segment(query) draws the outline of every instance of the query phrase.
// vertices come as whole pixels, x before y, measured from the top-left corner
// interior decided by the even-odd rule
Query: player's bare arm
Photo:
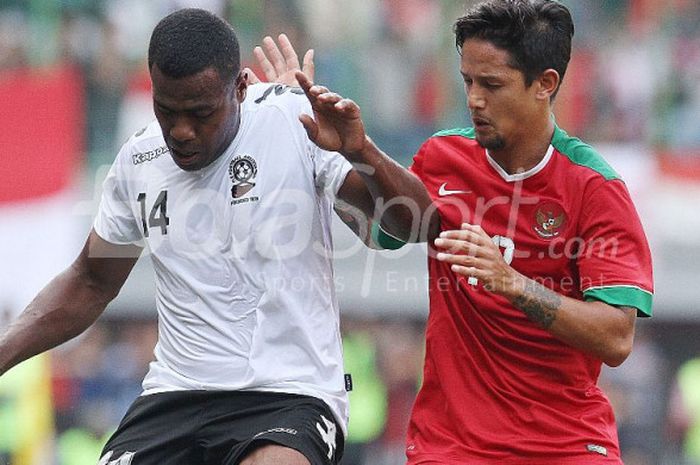
[[[389,157],[378,148],[366,134],[359,107],[355,102],[314,83],[303,72],[297,72],[296,77],[311,104],[314,115],[302,115],[300,119],[305,128],[310,139],[320,147],[326,150],[339,152],[352,163],[356,171],[362,178],[373,200],[375,214],[381,218],[382,227],[400,239],[413,242],[422,241],[436,237],[439,227],[439,218],[436,211],[430,208],[431,200],[425,187],[418,178]],[[426,212],[432,212],[427,218]]]
[[[498,248],[480,226],[465,224],[461,230],[442,232],[434,244],[440,251],[436,259],[449,263],[454,272],[467,277],[477,279],[487,290],[505,297],[517,308],[523,311],[529,319],[570,345],[597,357],[610,366],[619,366],[631,352],[636,318],[636,309],[625,307],[614,307],[599,301],[587,302],[563,296],[524,276],[507,264]]]
[[[109,302],[116,297],[141,253],[141,249],[134,246],[116,246],[102,239],[92,230],[85,245],[77,258],[67,269],[52,280],[34,299],[20,316],[7,330],[0,340],[0,374],[4,373],[14,366],[31,357],[55,347],[69,340],[83,332],[100,316]]]

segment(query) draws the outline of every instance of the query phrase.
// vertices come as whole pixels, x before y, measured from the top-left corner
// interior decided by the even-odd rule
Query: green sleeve
[[[588,301],[595,300],[601,301],[611,305],[620,307],[623,306],[636,308],[640,317],[652,317],[652,306],[653,294],[635,286],[618,285],[620,286],[606,286],[590,288],[583,292],[584,300]]]
[[[383,249],[391,250],[395,250],[401,248],[407,243],[384,231],[379,224],[375,222],[372,226],[372,240]]]

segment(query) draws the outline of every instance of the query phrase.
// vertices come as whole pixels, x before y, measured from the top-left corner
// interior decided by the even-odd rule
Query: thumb
[[[314,144],[317,140],[319,130],[318,126],[311,116],[306,114],[302,114],[298,117],[303,126],[306,131],[308,137]]]

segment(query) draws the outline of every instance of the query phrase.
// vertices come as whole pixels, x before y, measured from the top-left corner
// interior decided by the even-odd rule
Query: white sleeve
[[[336,197],[338,191],[344,182],[348,174],[352,170],[352,165],[343,156],[336,152],[330,152],[323,150],[311,143],[311,151],[313,163],[315,183],[317,187],[333,199]]]
[[[288,92],[283,98],[276,101],[290,123],[300,145],[300,149],[305,152],[305,159],[311,161],[315,186],[319,191],[333,202],[347,175],[353,167],[343,156],[336,152],[325,151],[310,141],[302,125],[298,119],[300,114],[313,115],[313,111],[307,98],[302,93]]]
[[[103,184],[103,190],[99,208],[93,226],[97,234],[103,239],[110,243],[122,245],[138,243],[143,240],[143,234],[139,219],[134,216],[133,205],[139,200],[135,197],[130,199],[129,186],[129,181],[125,164],[130,158],[125,156],[129,146],[127,142],[116,158]]]

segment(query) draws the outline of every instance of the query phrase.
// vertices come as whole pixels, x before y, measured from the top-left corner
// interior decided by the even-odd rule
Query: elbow
[[[71,266],[71,270],[75,278],[88,293],[91,301],[105,306],[115,298],[116,298],[122,287],[113,285],[100,278],[88,268],[75,263]]]
[[[619,338],[615,343],[610,346],[604,355],[603,362],[610,367],[618,367],[628,358],[632,350],[633,337],[629,337]]]

